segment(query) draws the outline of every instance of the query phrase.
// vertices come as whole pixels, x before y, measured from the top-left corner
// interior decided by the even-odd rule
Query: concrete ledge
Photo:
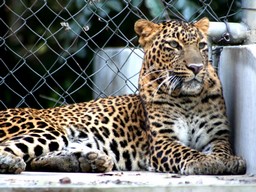
[[[20,175],[0,175],[0,191],[56,191],[69,191],[112,192],[119,191],[117,192],[131,191],[135,192],[139,191],[156,192],[169,192],[173,191],[178,192],[196,192],[200,191],[205,192],[220,192],[224,191],[235,192],[247,192],[256,190],[256,177],[247,175],[237,176],[182,176],[175,174],[162,173],[144,172],[112,172],[103,174],[79,173],[54,173],[32,172],[25,172]]]
[[[256,90],[256,45],[247,45],[245,46],[236,46],[224,47],[224,48],[221,54],[219,66],[219,73],[223,86],[224,96],[226,101],[227,109],[228,116],[230,121],[233,132],[234,143],[235,153],[245,158],[247,162],[247,173],[251,173],[256,174],[256,162],[255,164],[256,156],[256,96],[255,98]]]

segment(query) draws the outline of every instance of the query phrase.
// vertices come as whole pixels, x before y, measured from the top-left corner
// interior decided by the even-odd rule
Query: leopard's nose
[[[190,71],[191,70],[196,76],[203,68],[203,64],[201,63],[192,63],[194,64],[188,64],[187,67]]]

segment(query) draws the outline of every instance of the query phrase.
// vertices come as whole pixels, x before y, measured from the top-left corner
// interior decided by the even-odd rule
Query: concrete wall
[[[227,109],[228,116],[230,121],[233,133],[235,153],[243,157],[247,160],[247,173],[251,173],[256,174],[256,45],[247,45],[243,46],[239,46],[225,47],[221,54],[219,66],[219,75],[223,85],[224,96],[226,101]]]

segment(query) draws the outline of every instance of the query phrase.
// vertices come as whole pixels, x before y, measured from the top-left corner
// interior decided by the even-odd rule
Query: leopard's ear
[[[205,17],[201,19],[195,23],[194,22],[194,26],[195,26],[199,29],[206,35],[208,33],[209,25],[209,19]]]
[[[135,32],[139,35],[139,42],[142,47],[145,47],[148,42],[152,41],[154,36],[160,31],[160,25],[157,24],[147,20],[143,19],[140,19],[135,23],[134,28]]]

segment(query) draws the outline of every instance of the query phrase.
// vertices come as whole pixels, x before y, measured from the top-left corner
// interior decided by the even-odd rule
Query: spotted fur
[[[241,157],[233,156],[229,139],[230,134],[221,85],[215,70],[208,62],[207,49],[207,32],[209,24],[209,20],[205,18],[193,24],[175,20],[158,24],[142,19],[135,22],[135,30],[139,37],[139,42],[144,49],[145,54],[139,80],[139,94],[104,98],[88,102],[68,105],[54,108],[40,110],[28,108],[10,109],[0,112],[0,173],[19,173],[26,170],[87,172],[102,172],[114,170],[146,170],[187,174],[244,174],[246,169],[245,161]]]

